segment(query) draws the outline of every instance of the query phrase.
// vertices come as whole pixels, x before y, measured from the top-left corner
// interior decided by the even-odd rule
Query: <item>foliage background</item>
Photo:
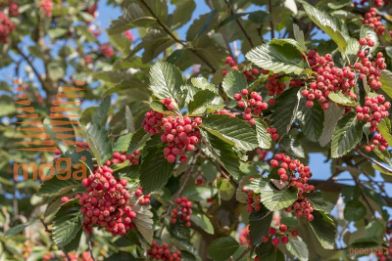
[[[61,195],[56,184],[43,194],[40,182],[25,181],[15,182],[10,178],[9,162],[21,160],[38,160],[36,155],[27,155],[14,150],[14,142],[21,139],[14,125],[15,115],[14,98],[16,86],[15,78],[31,87],[31,92],[37,92],[49,101],[49,95],[54,95],[58,86],[75,84],[75,79],[85,81],[89,91],[83,106],[82,123],[93,122],[97,111],[93,105],[101,104],[104,97],[110,94],[112,98],[106,125],[114,145],[118,135],[133,131],[129,126],[133,120],[138,127],[152,99],[148,87],[150,66],[158,60],[166,60],[179,67],[186,79],[197,74],[190,66],[201,62],[190,50],[183,51],[156,19],[142,16],[127,23],[120,19],[109,27],[109,38],[104,34],[97,39],[88,32],[89,23],[94,20],[83,13],[83,9],[93,3],[86,1],[55,2],[54,20],[41,20],[36,1],[20,1],[21,14],[15,21],[17,28],[8,44],[2,46],[2,90],[1,103],[2,115],[1,151],[2,189],[3,232],[2,241],[2,258],[23,259],[23,246],[26,238],[32,239],[30,248],[35,255],[29,256],[30,260],[39,260],[45,253],[58,251],[39,221],[49,199],[58,199]],[[169,31],[176,31],[179,39],[185,39],[207,58],[209,64],[203,64],[199,72],[218,86],[223,78],[219,69],[223,67],[226,56],[230,54],[224,45],[228,41],[232,50],[236,49],[240,61],[244,60],[244,54],[251,49],[248,37],[255,46],[261,44],[260,35],[266,43],[271,39],[268,1],[259,0],[249,1],[233,1],[236,15],[229,11],[227,3],[215,1],[194,5],[192,1],[171,1],[168,6],[169,14],[184,4],[186,11],[177,12],[178,24],[168,22]],[[305,16],[299,3],[300,12],[295,14],[281,1],[272,1],[274,9],[273,23],[276,29],[276,38],[293,38],[292,26],[295,22],[303,28],[309,47],[316,47],[322,53],[335,50],[336,46],[327,35],[318,30]],[[112,236],[101,233],[92,238],[94,256],[107,256],[122,255],[134,258],[143,258],[143,245],[134,233],[128,238],[119,238],[114,244]],[[347,22],[351,36],[357,37],[361,24],[358,13],[352,12],[351,1],[307,1],[329,12],[337,18]],[[362,244],[367,245],[367,239],[374,236],[365,227],[375,219],[371,209],[366,209],[366,214],[354,220],[336,207],[332,213],[341,232],[352,233],[359,228],[365,230]],[[328,152],[309,146],[304,141],[306,154],[305,162],[309,162],[315,179],[322,183],[331,176],[330,168],[340,163],[331,161],[325,162]],[[132,17],[136,9],[134,5],[141,6],[140,1],[114,2],[98,3],[100,16],[96,20],[105,30],[110,20],[117,18],[121,10]],[[332,240],[333,249],[316,251],[312,256],[338,256],[345,259],[347,242],[342,238],[337,238],[336,242]],[[372,186],[381,182],[385,187],[384,197],[388,197],[391,190],[390,184],[384,181],[390,173],[379,174],[378,170],[370,183],[364,183],[366,193],[379,190]],[[357,199],[359,193],[349,172],[343,171],[339,176],[340,184],[348,184],[346,194]],[[116,47],[116,56],[112,58],[101,57],[98,47],[108,41]],[[37,76],[28,67],[25,59],[17,49],[18,45],[44,77],[44,82],[37,81]],[[159,12],[160,20],[168,20],[163,1],[145,1]],[[132,28],[136,39],[130,49],[121,36],[121,32]],[[157,195],[167,201],[181,177],[171,179],[172,188]],[[81,60],[88,52],[96,56],[92,66],[86,66]],[[189,28],[200,15],[204,24],[190,33]],[[378,202],[377,208],[389,211],[390,202]],[[187,246],[176,246],[188,250],[190,259],[196,250],[186,248],[196,244],[189,242]],[[88,250],[88,240],[82,240],[78,252]],[[212,183],[219,192],[218,197],[227,192],[224,187]],[[359,178],[366,178],[369,173],[374,174],[374,170],[365,169]],[[59,242],[74,234],[75,230],[66,232]],[[236,227],[231,227],[231,236],[236,237]],[[387,47],[391,39],[385,38],[382,43]],[[238,26],[237,19],[242,24],[248,35]],[[172,240],[176,242],[175,235],[178,231],[171,231]],[[196,9],[193,14],[187,12],[193,5]],[[45,116],[45,106],[37,105]],[[30,237],[31,231],[38,232],[38,236]],[[225,231],[214,236],[230,235]],[[126,113],[127,107],[132,113],[132,118]],[[54,229],[49,217],[49,230]],[[132,170],[126,174],[132,175],[138,171]],[[162,224],[156,222],[156,232]],[[217,72],[211,75],[211,66]],[[51,155],[45,155],[45,159],[51,159]],[[240,248],[238,256],[245,250]],[[386,211],[383,219],[388,220]],[[71,12],[71,5],[76,11]],[[383,11],[388,12],[389,6]],[[291,250],[287,255],[293,255]],[[72,246],[69,250],[77,249]],[[390,54],[386,48],[385,53]],[[17,228],[9,231],[11,227]]]

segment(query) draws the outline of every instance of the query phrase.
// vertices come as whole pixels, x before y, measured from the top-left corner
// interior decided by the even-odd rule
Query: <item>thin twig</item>
[[[93,256],[92,244],[90,236],[89,235],[88,242],[88,250],[90,254],[91,259],[94,261],[95,261],[94,254]]]
[[[273,13],[272,0],[269,0],[268,7],[269,8],[270,22],[271,38],[271,40],[275,38],[275,32],[273,18]]]
[[[254,44],[251,38],[246,31],[241,22],[237,17],[235,20],[235,21],[238,26],[252,48],[254,47]],[[237,15],[236,14],[232,6],[229,2],[230,1],[226,0],[225,2],[229,9],[231,15],[233,16]]]
[[[50,238],[54,245],[55,245],[52,235],[52,232],[42,218],[40,218],[40,221],[44,227],[45,230],[48,234]],[[61,250],[61,251],[67,260],[67,261],[71,261],[70,257],[69,257],[65,251]]]
[[[17,53],[24,59],[31,68],[32,69],[34,74],[37,78],[40,83],[45,90],[47,90],[46,87],[44,79],[41,76],[39,72],[32,62],[24,52],[16,45],[15,44],[14,48]]]
[[[213,73],[217,72],[213,65],[209,62],[194,48],[188,45],[186,42],[182,41],[174,35],[171,31],[160,19],[145,1],[146,0],[140,0],[140,1],[154,18],[155,18],[157,22],[168,35],[177,43],[181,45],[185,48],[190,50],[190,51],[207,65]]]

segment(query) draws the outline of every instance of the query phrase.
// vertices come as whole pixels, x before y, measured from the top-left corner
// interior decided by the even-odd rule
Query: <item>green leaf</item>
[[[309,258],[309,252],[306,244],[302,239],[302,238],[298,236],[296,237],[290,237],[289,241],[286,246],[287,251],[294,256],[300,260],[308,260]]]
[[[82,228],[80,207],[74,200],[62,206],[55,216],[53,223],[53,239],[59,248],[63,248],[70,243]]]
[[[2,117],[16,112],[16,109],[14,101],[10,96],[2,95],[0,98],[0,109],[1,107],[0,113],[0,117]]]
[[[304,1],[300,1],[303,5],[305,11],[309,18],[322,30],[330,36],[332,40],[336,43],[339,48],[341,52],[344,52],[347,46],[346,37],[340,29],[340,26],[336,20],[327,13],[318,9],[307,3]]]
[[[124,54],[127,55],[130,51],[131,43],[122,33],[118,34],[109,34],[109,40],[112,45]]]
[[[171,25],[173,29],[177,28],[191,20],[193,12],[196,7],[195,1],[191,0],[174,0],[173,3],[176,7],[175,11],[169,16],[169,20]]]
[[[149,134],[145,132],[143,128],[141,128],[135,132],[132,137],[131,141],[129,145],[128,152],[132,152],[135,150],[139,149],[149,140],[150,136]]]
[[[112,154],[112,150],[110,142],[109,143],[108,138],[109,134],[108,131],[94,124],[90,124],[85,128],[84,133],[84,135],[86,138],[90,148],[98,163],[98,164],[102,165],[106,160],[110,158]]]
[[[377,49],[379,45],[379,40],[377,35],[375,31],[371,28],[367,26],[363,25],[361,28],[360,34],[360,38],[366,38],[370,39],[374,42],[374,46],[373,46],[369,48],[369,52],[371,53]]]
[[[256,130],[252,128],[249,124],[244,121],[237,118],[231,118],[225,115],[209,115],[207,118],[203,119],[202,127],[212,134],[224,141],[235,146],[239,150],[249,151],[254,149],[258,147],[258,141],[257,137]]]
[[[238,156],[231,146],[215,136],[202,132],[206,136],[212,147],[212,151],[213,157],[215,157],[218,162],[235,178],[238,179],[241,174],[240,169],[239,171],[240,163],[239,158]]]
[[[53,61],[48,64],[48,72],[49,76],[53,81],[57,81],[60,79],[64,78],[65,72],[63,67],[61,63],[59,62]]]
[[[232,198],[236,191],[235,187],[232,185],[230,180],[226,179],[218,179],[217,185],[218,193],[221,199],[227,201],[228,201]]]
[[[360,201],[356,200],[352,200],[348,202],[347,202],[345,207],[344,210],[344,218],[349,221],[356,221],[360,220],[364,218],[366,214],[366,208]]]
[[[37,195],[42,196],[48,196],[52,197],[54,196],[61,195],[79,186],[80,186],[80,182],[77,181],[71,178],[69,179],[64,180],[64,179],[60,180],[57,176],[54,176],[53,178],[49,180],[42,183],[38,192],[37,191]]]
[[[383,138],[387,141],[389,146],[392,146],[392,125],[389,118],[384,118],[384,119],[380,121],[380,122],[377,126],[378,129]]]
[[[214,228],[210,220],[206,215],[202,214],[195,214],[191,216],[191,221],[201,228],[206,232],[209,234],[213,235],[214,233]]]
[[[277,46],[281,46],[283,47],[289,45],[297,49],[300,53],[305,54],[306,50],[306,45],[305,47],[304,43],[298,42],[298,41],[294,39],[287,38],[285,39],[272,39],[269,43]]]
[[[129,29],[135,25],[143,27],[149,27],[151,24],[156,23],[156,19],[148,14],[148,13],[144,11],[138,3],[128,3],[123,10],[124,11],[124,15],[115,20],[112,21],[107,32],[109,34],[114,34],[121,33]]]
[[[283,135],[287,134],[290,129],[292,124],[296,117],[300,102],[300,94],[299,90],[295,88],[291,88],[283,93],[276,99],[276,103],[274,107],[272,107],[272,116],[271,114],[272,122],[272,126],[278,129],[278,134]]]
[[[142,157],[142,161],[140,167],[140,183],[145,193],[149,193],[153,191],[157,190],[163,187],[167,182],[171,175],[174,164],[171,164],[164,158],[162,146],[155,146],[149,147],[149,143],[150,144],[157,142],[152,139],[147,143],[146,147],[143,151]]]
[[[333,219],[327,214],[322,213],[317,211],[316,210],[313,214],[315,218],[312,222],[309,222],[309,225],[315,236],[318,240],[320,244],[324,249],[333,250],[335,246],[336,230],[336,225]]]
[[[295,0],[285,0],[284,2],[284,6],[288,9],[294,14],[297,14],[298,10]]]
[[[153,215],[151,211],[146,207],[140,207],[139,205],[135,208],[136,214],[137,214],[135,219],[134,222],[135,225],[137,230],[149,244],[151,244],[153,240],[154,229],[153,228]]]
[[[331,140],[334,130],[340,118],[343,114],[344,110],[337,105],[333,103],[331,103],[329,107],[324,113],[323,131],[319,139],[319,142],[322,147],[326,146]]]
[[[216,86],[208,81],[207,79],[201,76],[196,77],[192,78],[191,77],[191,82],[193,86],[199,89],[204,90],[208,90],[215,93],[218,93],[217,90]]]
[[[298,117],[302,122],[302,128],[303,132],[307,138],[311,141],[316,142],[322,134],[323,128],[324,116],[324,112],[319,104],[316,104],[311,108],[306,107],[303,101],[301,108],[298,112],[299,116]]]
[[[212,92],[208,90],[200,90],[202,91],[198,91],[193,97],[193,99],[189,104],[189,112],[190,114],[199,115],[205,113],[206,111],[211,112],[213,112],[224,107],[223,100],[213,92]]]
[[[22,232],[26,228],[36,221],[37,220],[32,220],[26,223],[20,224],[19,224],[15,226],[8,229],[4,234],[5,236],[9,237],[14,236]]]
[[[243,89],[247,89],[247,82],[246,78],[242,72],[236,71],[230,71],[224,78],[222,84],[223,89],[228,96],[229,98],[233,99],[234,94],[239,92]]]
[[[383,70],[381,74],[381,76],[380,80],[382,85],[381,88],[389,97],[390,98],[392,98],[392,72],[388,70]]]
[[[282,72],[288,74],[288,73],[301,74],[306,67],[301,52],[298,51],[297,48],[291,45],[287,44],[283,46],[275,44],[265,44],[254,48],[246,54],[246,58],[253,63],[258,66],[262,68],[270,71],[274,73],[278,73]]]
[[[252,242],[253,246],[259,245],[260,244],[263,237],[264,236],[268,235],[268,230],[271,224],[273,214],[268,211],[265,209],[261,210],[263,211],[256,212],[252,212],[249,217],[249,233],[250,241]]]
[[[128,149],[130,144],[133,137],[133,133],[129,133],[124,135],[123,135],[118,138],[113,147],[113,151],[124,152],[126,152]]]
[[[328,98],[337,104],[341,105],[346,106],[354,107],[357,106],[357,102],[353,100],[349,97],[340,92],[336,93],[337,92],[331,92],[330,94],[329,92]]]
[[[358,246],[379,246],[383,241],[383,237],[385,230],[385,226],[382,221],[376,219],[367,224],[366,227],[362,227],[358,228],[358,230],[351,234],[350,235],[347,243],[353,247]]]
[[[275,261],[285,261],[285,256],[278,248],[274,247],[271,243],[266,243],[268,244],[263,243],[257,247],[255,252],[260,259],[260,260]]]
[[[306,51],[307,50],[306,46],[305,37],[303,32],[299,27],[297,24],[293,24],[293,30],[294,36],[297,42],[298,42],[302,49]]]
[[[268,183],[267,183],[261,188],[260,193],[261,201],[265,206],[267,208],[272,211],[277,211],[288,207],[292,205],[297,199],[297,194],[295,190],[289,189],[277,190],[272,184]]]
[[[265,122],[263,120],[259,119],[257,120],[256,121],[256,130],[258,142],[258,146],[263,149],[268,149],[271,147],[271,143],[272,141],[271,136],[267,131],[267,126]]]
[[[150,88],[153,93],[156,97],[160,99],[167,98],[171,98],[175,99],[177,96],[177,94],[180,90],[180,88],[183,83],[181,72],[174,65],[167,63],[163,62],[159,62],[151,67],[150,72]]]
[[[347,114],[338,122],[333,134],[331,144],[331,158],[338,158],[348,153],[357,146],[360,142],[362,138],[362,128],[363,124],[357,121],[354,113]]]
[[[231,237],[221,237],[211,242],[211,243],[208,247],[208,255],[215,261],[224,261],[229,259],[235,252],[239,247],[239,245],[237,241]]]

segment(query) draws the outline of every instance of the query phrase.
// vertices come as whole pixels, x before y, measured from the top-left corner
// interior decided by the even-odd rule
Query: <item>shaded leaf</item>
[[[362,138],[362,123],[358,122],[354,113],[349,113],[344,116],[341,120],[339,120],[332,136],[331,147],[331,157],[336,158],[340,157],[348,153],[358,145]]]
[[[239,245],[237,241],[231,237],[221,237],[211,242],[211,243],[208,247],[208,255],[214,260],[218,261],[222,261],[227,260],[230,256],[234,254],[235,252],[239,247]]]

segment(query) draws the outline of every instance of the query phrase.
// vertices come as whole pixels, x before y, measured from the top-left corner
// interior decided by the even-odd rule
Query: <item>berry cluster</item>
[[[263,235],[262,242],[264,243],[268,243],[271,239],[271,242],[276,248],[280,243],[286,245],[289,241],[289,233],[294,237],[298,236],[298,232],[295,230],[289,231],[287,225],[283,224],[280,224],[277,229],[271,226],[268,230],[268,235],[264,236]]]
[[[380,7],[384,6],[385,2],[384,4],[384,0],[375,0],[371,1],[373,2],[375,6]],[[368,0],[360,0],[360,2],[359,3],[355,2],[354,5],[357,6],[358,4],[363,5],[367,4],[370,1]]]
[[[314,209],[313,208],[312,204],[308,199],[303,196],[299,196],[299,197],[295,203],[290,207],[285,210],[288,212],[294,212],[295,216],[298,217],[305,217],[308,221],[312,222],[314,218],[313,213],[312,215]]]
[[[147,112],[146,113],[143,122],[143,127],[145,131],[151,135],[155,135],[159,133],[160,133],[162,124],[163,114],[160,113],[152,110],[151,110]]]
[[[381,151],[385,151],[387,149],[388,145],[387,141],[378,133],[377,134],[376,132],[370,140],[369,144],[365,144],[364,148],[366,152],[370,152],[377,148]]]
[[[93,259],[88,251],[84,251],[79,257],[78,254],[75,252],[71,252],[64,254],[65,253],[60,253],[56,254],[52,252],[46,253],[46,254],[42,256],[42,260],[45,261],[59,261],[57,260],[64,261],[91,261],[95,260]]]
[[[268,77],[265,86],[266,87],[268,91],[268,95],[272,96],[279,95],[285,91],[286,85],[283,81],[282,83],[278,74],[273,74],[269,76]]]
[[[267,73],[267,72],[263,70],[259,70],[258,68],[250,68],[252,69],[244,70],[242,71],[248,82],[252,82],[253,81],[262,73],[264,74]],[[227,56],[225,62],[226,65],[230,66],[232,70],[234,70],[238,71],[239,69],[239,67],[237,63],[233,57],[229,56]],[[223,70],[223,75],[225,75],[228,73],[227,70]]]
[[[7,43],[9,37],[12,32],[15,28],[15,27],[14,23],[10,20],[8,16],[7,16],[2,12],[0,10],[0,43],[4,43],[3,44]]]
[[[52,16],[53,4],[52,0],[41,0],[39,5],[42,12],[46,17],[50,17]]]
[[[302,95],[307,99],[306,106],[309,107],[313,107],[314,101],[318,101],[321,107],[325,110],[329,108],[329,100],[328,96],[330,92],[336,92],[340,91],[353,97],[356,95],[351,90],[355,85],[355,73],[351,71],[350,67],[346,67],[342,68],[336,67],[330,54],[321,57],[316,51],[312,50],[308,52],[308,60],[312,69],[316,74],[315,80],[310,83],[308,88],[302,91]]]
[[[151,195],[150,194],[144,195],[143,191],[141,187],[140,187],[136,189],[134,193],[134,197],[135,197],[139,205],[145,206],[150,204],[151,199]]]
[[[292,206],[287,209],[288,212],[295,211],[294,214],[298,217],[304,216],[310,221],[314,220],[312,215],[313,209],[311,203],[306,199],[305,194],[314,191],[314,186],[307,183],[312,175],[309,166],[306,166],[297,160],[292,160],[289,156],[282,153],[277,153],[274,157],[270,162],[270,166],[275,169],[277,169],[277,173],[280,177],[281,182],[289,182],[289,185],[298,189],[298,198],[296,202]]]
[[[300,79],[291,79],[289,83],[289,86],[292,87],[300,87],[304,86],[304,81]]]
[[[164,243],[160,246],[157,242],[153,241],[149,250],[148,251],[148,256],[153,260],[172,261],[180,261],[181,259],[181,253],[180,251],[175,249],[171,249],[171,248],[168,244]]]
[[[8,6],[8,10],[9,16],[13,17],[17,17],[19,14],[19,6],[16,2],[12,1],[10,1]]]
[[[125,38],[126,38],[131,42],[135,41],[134,40],[134,36],[131,31],[125,31],[123,34]]]
[[[93,60],[93,57],[90,55],[85,55],[83,58],[83,59],[86,65],[87,64],[92,64]]]
[[[111,160],[107,160],[105,163],[106,166],[110,166],[113,164],[120,164],[126,161],[127,159],[131,164],[132,165],[137,165],[139,164],[141,152],[139,150],[135,150],[133,153],[129,154],[118,152],[114,152]]]
[[[234,70],[238,70],[238,65],[234,58],[231,56],[227,56],[225,62],[225,64],[229,66]]]
[[[243,228],[240,232],[239,237],[239,241],[241,245],[246,246],[250,245],[251,242],[250,241],[249,232],[250,234],[249,226],[247,226]]]
[[[354,67],[360,74],[361,79],[366,79],[368,84],[373,90],[377,90],[381,88],[381,83],[380,81],[381,73],[386,67],[385,59],[383,58],[383,54],[380,52],[378,52],[375,60],[371,61],[367,56],[369,50],[363,49],[358,52],[357,57],[358,55],[359,61],[353,65]],[[370,46],[370,47],[374,45],[374,43],[371,39],[363,38],[359,42],[363,47]]]
[[[270,127],[268,127],[267,130],[268,133],[270,134],[273,141],[278,141],[280,137],[276,128]]]
[[[236,93],[234,94],[234,98],[237,102],[237,106],[240,108],[244,109],[243,115],[243,119],[249,122],[252,126],[256,124],[256,122],[253,116],[259,116],[262,112],[268,108],[268,104],[262,101],[262,96],[256,92],[251,92],[249,95],[249,91],[247,89],[243,89],[240,93]]]
[[[100,45],[100,47],[99,48],[102,55],[107,58],[112,58],[114,55],[114,51],[110,44],[108,43],[107,43]]]
[[[216,111],[215,114],[220,115],[225,115],[231,118],[235,118],[236,116],[236,114],[226,109],[223,109]]]
[[[205,176],[199,175],[198,175],[195,180],[195,185],[200,186],[201,186],[205,184],[206,180],[204,177]]]
[[[175,106],[171,98],[165,98],[161,100],[162,104],[168,109],[166,110],[170,110],[171,111],[175,109]]]
[[[184,223],[186,227],[190,227],[191,225],[192,206],[192,202],[187,199],[189,198],[185,197],[180,197],[175,200],[176,206],[171,212],[171,223],[175,225],[178,221]]]
[[[250,68],[252,69],[244,70],[243,69],[243,74],[244,74],[248,82],[252,82],[257,79],[258,76],[262,73],[264,72],[262,71],[257,68]]]
[[[258,156],[258,158],[260,161],[264,161],[268,153],[268,151],[267,150],[263,150],[258,148],[257,147],[256,152]]]
[[[298,188],[300,192],[306,193],[310,192],[314,189],[312,185],[308,185],[308,181],[311,176],[310,167],[303,165],[300,161],[292,159],[287,155],[283,153],[277,153],[270,162],[270,166],[275,169],[277,169],[277,174],[279,175],[282,182],[289,182],[291,186]]]
[[[389,114],[388,110],[389,110],[391,106],[390,102],[386,101],[384,96],[380,94],[381,95],[379,95],[375,97],[365,97],[364,107],[359,105],[356,108],[356,116],[359,121],[369,122],[370,124],[370,128],[371,132],[376,131],[378,123],[383,119],[389,116]]]
[[[113,171],[109,166],[104,166],[96,169],[92,175],[85,179],[82,182],[87,191],[82,194],[79,199],[81,207],[81,211],[84,217],[83,222],[84,227],[87,232],[91,232],[94,225],[95,226],[99,226],[104,228],[108,231],[115,235],[123,235],[134,226],[133,224],[136,214],[133,210],[129,202],[130,195],[126,188],[128,182],[124,179],[119,180],[113,175]]]
[[[178,156],[182,163],[188,162],[187,161],[186,151],[195,151],[200,139],[200,133],[198,127],[202,122],[202,119],[199,117],[191,118],[186,116],[184,117],[175,116],[177,117],[170,116],[162,119],[163,134],[161,136],[161,141],[166,144],[163,152],[165,157],[169,163],[174,163]]]
[[[257,212],[261,210],[260,195],[258,194],[254,194],[254,192],[245,188],[242,189],[243,192],[247,193],[247,209],[248,213],[250,213]]]
[[[86,8],[86,12],[92,16],[94,17],[96,16],[96,12],[98,7],[97,2],[94,2],[94,3]]]
[[[369,10],[366,14],[365,12],[363,23],[374,29],[374,30],[378,35],[382,35],[385,31],[385,27],[382,23],[381,18],[381,16],[377,14],[377,9],[372,7]]]

